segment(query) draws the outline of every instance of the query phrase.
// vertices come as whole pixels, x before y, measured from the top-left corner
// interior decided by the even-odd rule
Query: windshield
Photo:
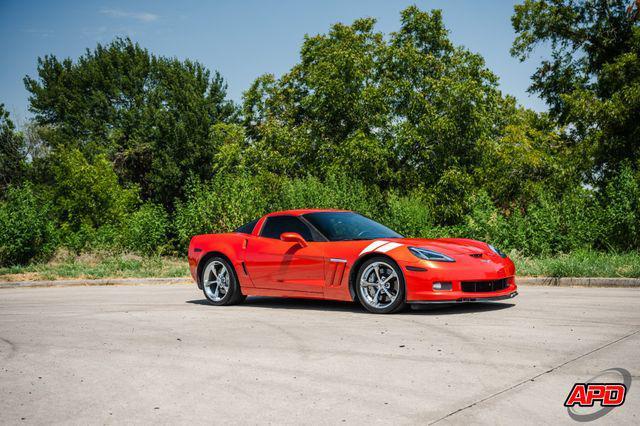
[[[313,212],[302,216],[313,225],[330,241],[338,241],[365,240],[381,238],[402,238],[401,235],[378,223],[372,220],[353,212]]]

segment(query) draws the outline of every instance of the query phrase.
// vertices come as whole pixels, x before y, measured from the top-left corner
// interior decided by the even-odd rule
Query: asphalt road
[[[223,308],[206,305],[200,292],[190,285],[0,289],[0,424],[49,423],[312,423],[330,424],[393,423],[410,424],[485,423],[514,424],[573,423],[562,404],[574,383],[586,380],[607,368],[620,367],[630,370],[634,379],[625,403],[601,419],[606,423],[640,424],[640,289],[520,287],[520,296],[511,303],[460,306],[415,311],[389,316],[370,315],[354,304],[270,299],[250,299],[243,305]]]

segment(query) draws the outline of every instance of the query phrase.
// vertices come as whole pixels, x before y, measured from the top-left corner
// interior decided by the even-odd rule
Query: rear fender
[[[253,286],[249,276],[246,272],[243,264],[245,255],[246,242],[250,236],[239,233],[229,233],[225,234],[211,234],[199,235],[192,238],[189,247],[188,256],[191,275],[198,285],[199,289],[203,287],[200,281],[201,272],[202,268],[208,259],[217,255],[227,259],[234,268],[241,287]]]

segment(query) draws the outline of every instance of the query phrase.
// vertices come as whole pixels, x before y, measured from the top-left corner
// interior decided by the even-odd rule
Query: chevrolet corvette
[[[191,239],[188,252],[190,271],[198,287],[212,305],[228,305],[241,302],[248,296],[294,297],[349,301],[357,301],[372,313],[392,313],[402,310],[407,304],[426,303],[454,303],[511,299],[517,295],[514,264],[503,252],[488,243],[458,238],[422,239],[406,238],[377,222],[351,211],[306,209],[274,212],[246,224],[230,233],[197,235]]]

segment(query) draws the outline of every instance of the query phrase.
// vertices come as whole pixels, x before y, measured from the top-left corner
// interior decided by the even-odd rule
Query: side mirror
[[[294,232],[285,232],[287,233],[282,233],[280,236],[280,240],[286,242],[290,242],[295,243],[301,246],[302,247],[306,247],[307,243],[305,239],[299,234]]]

